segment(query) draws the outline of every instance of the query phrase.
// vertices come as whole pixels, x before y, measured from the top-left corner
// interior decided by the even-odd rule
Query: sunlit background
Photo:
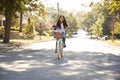
[[[98,3],[96,2],[100,2],[103,0],[41,0],[44,4],[45,5],[51,7],[57,8],[57,3],[59,3],[59,8],[63,10],[69,11],[73,12],[71,11],[90,11],[91,9],[89,6],[89,5],[91,2]]]

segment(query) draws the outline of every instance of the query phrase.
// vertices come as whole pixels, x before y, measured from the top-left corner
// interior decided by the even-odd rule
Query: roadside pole
[[[57,6],[58,18],[59,16],[59,10],[60,12],[59,7],[59,2],[57,2]]]

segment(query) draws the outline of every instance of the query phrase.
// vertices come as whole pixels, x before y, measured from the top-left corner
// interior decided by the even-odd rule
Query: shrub
[[[23,32],[25,32],[23,33],[28,36],[26,37],[32,39],[35,37],[35,27],[33,21],[32,22],[31,17],[29,17],[28,20],[28,24],[25,28]]]

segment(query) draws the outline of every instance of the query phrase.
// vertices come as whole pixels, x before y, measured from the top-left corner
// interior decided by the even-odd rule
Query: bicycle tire
[[[57,47],[56,45],[57,49],[57,58],[59,59],[63,57],[63,44],[62,39],[58,39],[57,42]]]

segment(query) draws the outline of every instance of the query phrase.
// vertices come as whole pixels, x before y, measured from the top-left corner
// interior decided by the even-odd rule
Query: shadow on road
[[[60,59],[62,60],[57,60],[56,56],[55,55],[54,50],[50,50],[42,49],[40,50],[25,50],[17,52],[8,52],[0,53],[0,80],[120,80],[120,60],[120,56],[117,56],[110,53],[92,52],[85,52],[87,51],[81,52],[65,51],[64,54],[64,58]]]

